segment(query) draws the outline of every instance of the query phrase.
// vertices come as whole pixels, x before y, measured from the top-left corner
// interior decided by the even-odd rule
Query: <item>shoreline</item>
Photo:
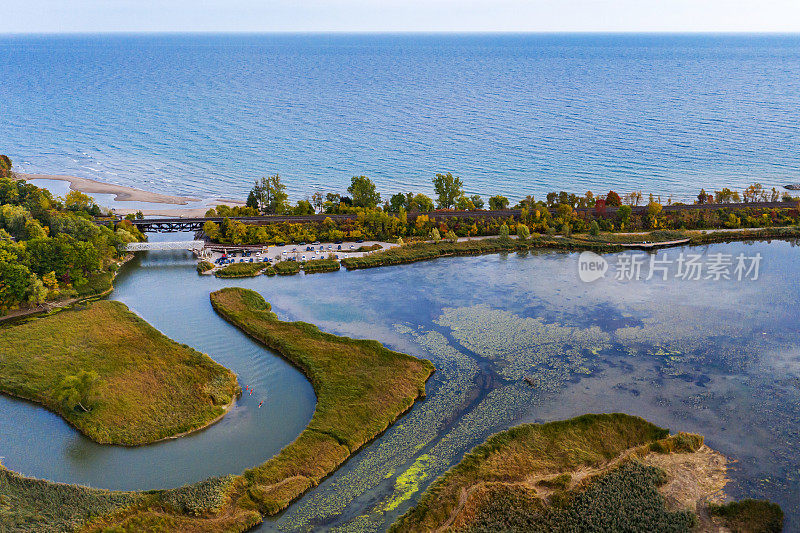
[[[169,195],[147,191],[126,186],[97,181],[92,179],[66,175],[31,174],[17,173],[17,177],[25,181],[40,179],[62,181],[70,183],[70,189],[86,193],[111,194],[115,195],[114,201],[137,201],[151,203],[160,203],[182,205],[186,205],[190,202],[202,201],[197,198]]]
[[[60,175],[21,173],[16,173],[17,178],[24,181],[41,180],[63,181],[69,183],[69,189],[88,194],[109,194],[114,195],[114,202],[130,201],[159,204],[165,204],[165,208],[142,209],[120,206],[108,206],[112,213],[122,215],[134,214],[141,211],[144,216],[183,217],[191,218],[204,216],[207,210],[218,205],[227,205],[231,207],[246,205],[243,201],[219,198],[204,200],[200,198],[170,195],[95,180],[68,175]],[[198,207],[173,207],[187,205],[201,202],[205,204]]]

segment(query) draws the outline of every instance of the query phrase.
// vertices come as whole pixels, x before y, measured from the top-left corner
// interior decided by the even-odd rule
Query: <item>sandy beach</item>
[[[167,204],[164,208],[152,209],[139,209],[115,206],[110,206],[112,213],[123,215],[140,211],[146,216],[183,217],[199,217],[204,215],[208,209],[217,205],[240,206],[245,202],[223,199],[215,199],[207,201],[202,206],[190,207],[177,207],[203,201],[197,198],[168,195],[147,191],[126,186],[113,184],[97,181],[92,179],[66,175],[52,175],[16,173],[17,177],[24,180],[51,180],[64,181],[70,183],[70,189],[89,194],[111,194],[115,195],[114,201],[132,201]]]
[[[190,202],[198,202],[197,198],[174,196],[151,192],[120,185],[105,183],[86,178],[64,175],[23,174],[17,173],[18,178],[26,180],[44,179],[66,181],[70,183],[70,189],[86,193],[115,194],[115,201],[133,201],[185,205]]]

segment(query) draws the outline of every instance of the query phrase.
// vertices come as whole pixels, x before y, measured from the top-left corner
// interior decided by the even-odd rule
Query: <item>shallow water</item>
[[[642,416],[661,426],[705,434],[708,444],[733,458],[731,496],[770,497],[784,506],[789,531],[800,528],[800,462],[795,451],[800,429],[800,347],[796,335],[800,296],[797,248],[786,242],[725,244],[663,252],[675,258],[679,252],[763,255],[758,281],[619,281],[607,278],[584,284],[577,277],[578,254],[546,253],[455,258],[363,271],[226,281],[197,276],[187,254],[152,251],[120,278],[115,296],[167,335],[202,350],[234,370],[273,403],[258,411],[249,397],[218,426],[190,439],[134,450],[92,446],[43,409],[2,398],[0,423],[6,465],[31,475],[126,488],[151,487],[198,479],[207,473],[239,471],[266,458],[299,433],[313,411],[313,393],[299,374],[216,317],[207,301],[210,290],[238,284],[261,292],[281,318],[310,321],[333,333],[380,340],[389,347],[432,360],[438,369],[427,385],[428,396],[396,424],[278,518],[267,521],[262,530],[291,530],[326,527],[355,531],[380,530],[411,505],[428,484],[491,433],[522,422],[560,419],[588,412],[619,411]],[[536,387],[524,384],[523,376],[533,377]]]

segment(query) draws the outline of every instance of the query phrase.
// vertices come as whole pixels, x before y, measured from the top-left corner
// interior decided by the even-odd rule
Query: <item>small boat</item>
[[[785,185],[784,188],[788,190],[800,190],[800,183],[796,183],[796,184]]]

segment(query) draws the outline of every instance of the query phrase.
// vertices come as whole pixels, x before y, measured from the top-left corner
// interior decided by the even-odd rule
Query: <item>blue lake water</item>
[[[0,36],[0,60],[4,73],[0,91],[0,148],[24,172],[73,174],[173,194],[244,198],[254,177],[277,172],[284,177],[293,201],[316,190],[343,192],[352,174],[369,174],[384,193],[412,190],[430,193],[433,172],[450,170],[463,176],[470,193],[507,195],[512,199],[559,189],[594,192],[644,190],[687,199],[700,188],[743,187],[755,180],[772,187],[800,181],[800,125],[800,36],[508,35],[447,36],[441,35],[131,35],[127,36]]]

